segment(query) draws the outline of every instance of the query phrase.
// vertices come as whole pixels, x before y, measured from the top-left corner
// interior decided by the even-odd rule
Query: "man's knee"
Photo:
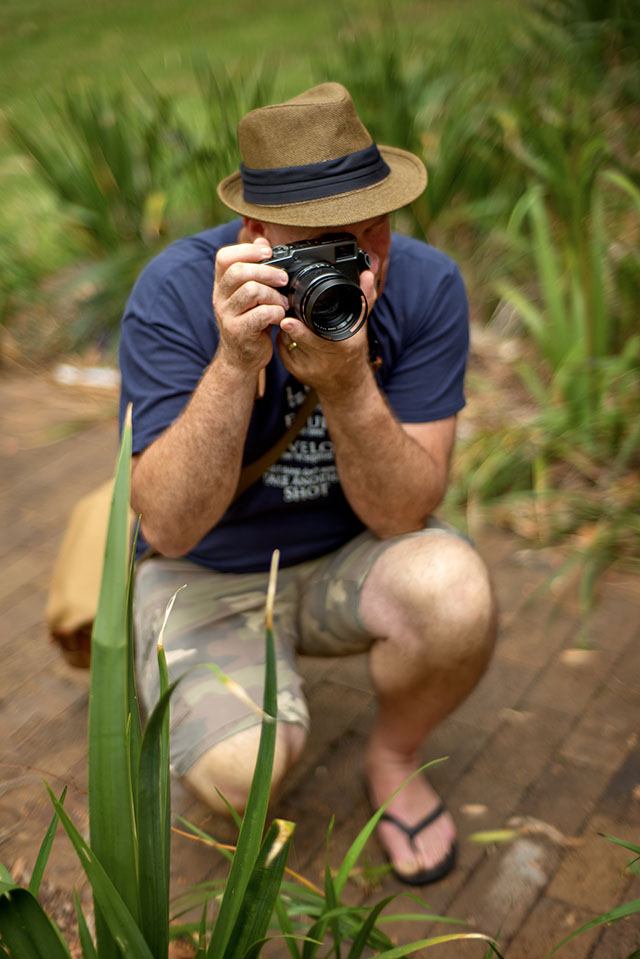
[[[184,781],[199,797],[216,811],[227,813],[226,805],[220,794],[240,813],[244,810],[248,798],[257,759],[261,727],[256,725],[216,744],[197,760],[184,776]],[[301,755],[307,736],[306,730],[300,725],[295,723],[280,722],[277,729],[271,788],[272,795],[278,791],[287,773]]]
[[[425,640],[425,646],[435,658],[441,653],[454,665],[458,657],[468,661],[470,656],[477,658],[479,664],[488,662],[495,638],[497,617],[496,603],[488,571],[480,556],[468,543],[451,535],[434,533],[420,537],[410,537],[391,546],[376,562],[363,588],[361,611],[368,628],[376,635],[412,637]]]

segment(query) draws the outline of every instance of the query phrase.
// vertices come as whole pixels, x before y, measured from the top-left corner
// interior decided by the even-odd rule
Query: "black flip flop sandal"
[[[405,874],[393,868],[393,873],[398,880],[406,884],[414,886],[424,885],[435,882],[445,877],[454,867],[457,857],[457,845],[454,840],[447,855],[436,865],[427,869],[413,873]],[[446,807],[441,801],[433,811],[413,826],[410,826],[390,813],[384,812],[380,818],[380,822],[388,821],[400,829],[408,838],[411,844],[415,847],[414,841],[416,836],[446,812]]]

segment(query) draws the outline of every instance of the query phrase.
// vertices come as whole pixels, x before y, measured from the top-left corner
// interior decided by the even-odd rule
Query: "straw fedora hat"
[[[250,218],[283,225],[317,227],[342,226],[368,219],[400,208],[418,197],[426,188],[427,172],[420,159],[407,151],[391,147],[377,146],[357,115],[351,96],[340,83],[328,82],[314,87],[283,103],[256,109],[247,114],[238,124],[238,142],[243,161],[239,171],[225,178],[217,187],[222,201],[234,211]]]

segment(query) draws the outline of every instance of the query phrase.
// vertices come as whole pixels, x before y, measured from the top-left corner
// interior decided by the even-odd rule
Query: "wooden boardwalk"
[[[446,880],[422,891],[433,911],[470,921],[475,930],[497,935],[507,959],[542,959],[551,947],[588,919],[640,894],[640,879],[623,871],[630,854],[599,836],[602,832],[638,843],[640,836],[640,589],[629,577],[609,576],[601,603],[588,624],[593,649],[575,652],[579,623],[573,596],[556,601],[540,588],[549,574],[549,555],[525,550],[514,537],[488,527],[478,535],[478,546],[492,570],[502,609],[500,640],[491,667],[474,694],[435,734],[424,750],[424,759],[449,758],[433,768],[431,777],[456,819],[460,835],[460,865]],[[77,823],[86,829],[86,734],[88,674],[70,669],[47,641],[43,614],[50,571],[67,516],[75,500],[112,472],[117,446],[114,397],[59,387],[46,377],[4,373],[0,381],[2,558],[0,660],[0,861],[27,878],[51,814],[43,777],[59,792],[68,783],[67,807]],[[336,816],[329,859],[336,867],[368,814],[360,783],[360,758],[372,715],[372,700],[363,656],[341,661],[303,661],[312,721],[311,747],[274,812],[297,823],[291,866],[321,885],[329,817]],[[557,952],[564,959],[622,959],[640,947],[640,919],[636,916],[612,926],[592,930]],[[58,836],[43,893],[63,921],[69,907],[67,893],[75,885],[89,898],[76,858],[64,836]],[[194,841],[175,836],[173,863],[175,891],[224,871],[219,855]],[[216,819],[175,784],[174,809],[222,840],[233,837],[229,825]],[[473,832],[503,827],[515,821],[522,829],[516,841],[498,846],[481,846],[466,839]],[[376,901],[381,895],[406,889],[384,874],[377,890],[350,883],[350,897]],[[477,943],[441,945],[424,955],[481,958],[486,950]],[[398,923],[391,930],[400,943],[454,928]],[[374,839],[364,857],[371,867],[384,861]],[[395,911],[407,910],[412,903],[400,900]]]

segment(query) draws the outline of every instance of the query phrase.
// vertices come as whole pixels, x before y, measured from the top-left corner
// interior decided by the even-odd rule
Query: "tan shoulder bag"
[[[98,603],[108,523],[114,480],[110,479],[81,499],[74,507],[55,561],[50,585],[45,617],[51,639],[60,645],[64,656],[72,666],[89,667],[91,633]],[[243,468],[234,497],[234,501],[260,478],[269,467],[274,464],[291,443],[317,405],[318,399],[315,390],[310,390],[290,427],[277,443],[261,457]],[[133,511],[130,518],[132,531],[135,520]]]

